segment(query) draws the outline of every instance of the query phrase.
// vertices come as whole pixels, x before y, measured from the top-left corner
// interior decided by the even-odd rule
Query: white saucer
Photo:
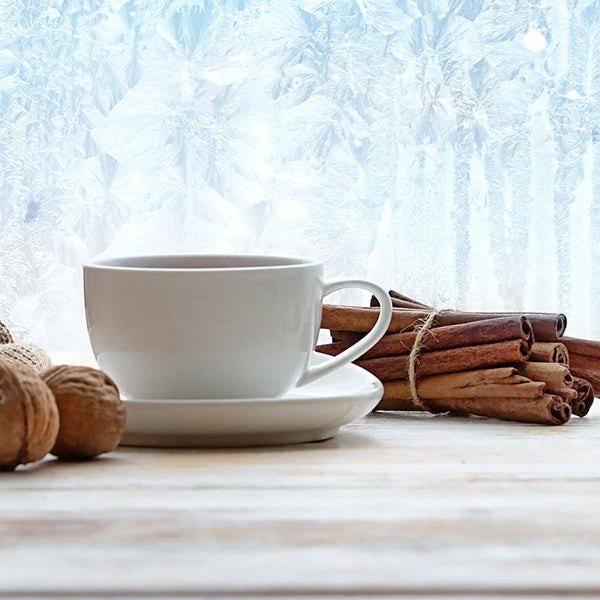
[[[220,447],[276,445],[325,440],[334,436],[340,427],[366,415],[377,405],[383,395],[383,386],[372,374],[353,364],[348,364],[312,383],[294,389],[279,399],[253,399],[153,400],[133,399],[125,400],[128,412],[126,432],[121,442],[125,445],[164,447]],[[325,355],[315,353],[313,362],[320,362],[325,359]]]

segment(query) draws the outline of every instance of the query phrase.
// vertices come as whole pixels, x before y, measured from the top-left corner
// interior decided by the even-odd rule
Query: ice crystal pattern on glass
[[[0,2],[0,314],[21,335],[56,350],[86,350],[80,262],[98,254],[165,252],[252,252],[308,255],[324,260],[329,276],[366,276],[439,306],[568,311],[573,334],[600,336],[600,4],[587,0],[359,0],[195,1],[135,0],[20,2]],[[343,299],[352,301],[359,297],[348,291]]]

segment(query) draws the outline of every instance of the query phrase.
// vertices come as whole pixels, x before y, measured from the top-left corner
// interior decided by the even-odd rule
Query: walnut
[[[33,344],[5,343],[7,344],[0,344],[0,360],[10,363],[18,363],[32,368],[36,373],[40,373],[47,369],[51,366],[51,361],[47,353],[37,345]]]
[[[0,321],[0,344],[7,344],[15,342],[8,328],[5,324]]]
[[[36,461],[44,457],[54,446],[59,428],[59,414],[53,394],[48,387],[32,369],[22,365],[8,363],[0,360],[0,470],[12,470],[18,465]]]
[[[126,426],[126,408],[120,397],[119,391],[115,383],[103,372],[89,367],[61,365],[50,368],[42,374],[42,378],[54,394],[60,415],[60,427],[55,445],[50,451],[59,458],[70,459],[92,458],[103,453],[110,452],[118,446]]]

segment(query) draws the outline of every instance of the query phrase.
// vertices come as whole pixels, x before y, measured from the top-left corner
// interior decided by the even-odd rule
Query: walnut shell
[[[0,321],[0,344],[7,344],[15,342],[8,328],[5,324]]]
[[[50,368],[41,375],[43,379],[54,394],[60,416],[60,427],[56,441],[51,453],[60,458],[69,459],[78,459],[91,458],[113,450],[118,446],[125,429],[126,421],[126,408],[120,397],[119,391],[115,383],[102,371],[82,366],[61,365]]]
[[[18,465],[36,461],[44,457],[55,444],[59,428],[59,414],[53,394],[48,387],[32,369],[22,365],[8,363],[0,360],[0,470],[12,470]]]
[[[37,345],[33,344],[5,343],[7,344],[0,344],[0,359],[13,364],[17,363],[32,368],[36,373],[40,373],[47,369],[51,366],[51,361],[47,353]]]

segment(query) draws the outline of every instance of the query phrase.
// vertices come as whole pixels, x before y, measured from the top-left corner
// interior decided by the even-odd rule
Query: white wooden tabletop
[[[244,450],[158,450],[125,448],[92,463],[61,463],[53,459],[13,473],[0,473],[0,597],[88,598],[111,597],[144,598],[189,597],[195,594],[217,597],[356,597],[367,595],[439,598],[449,595],[479,597],[584,595],[600,595],[600,410],[593,410],[590,416],[559,427],[514,424],[474,418],[409,414],[376,414],[344,428],[336,439],[316,444]]]

